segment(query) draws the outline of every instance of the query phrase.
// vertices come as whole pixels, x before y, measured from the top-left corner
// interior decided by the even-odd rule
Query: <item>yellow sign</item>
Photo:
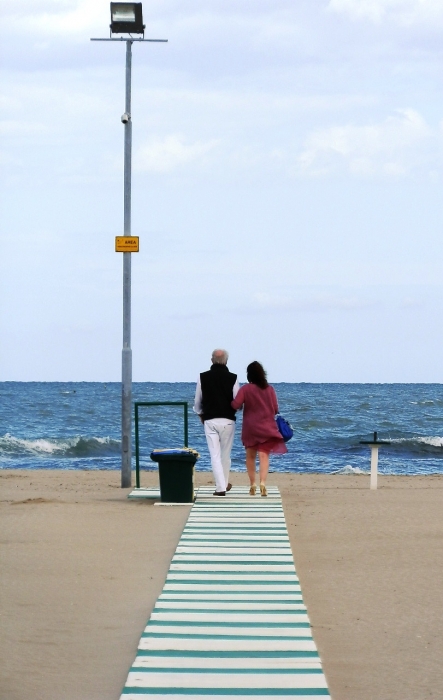
[[[117,236],[115,239],[115,252],[139,252],[139,236]]]

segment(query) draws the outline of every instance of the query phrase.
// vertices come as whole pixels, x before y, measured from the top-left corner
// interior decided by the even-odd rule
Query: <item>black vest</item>
[[[235,421],[235,410],[230,406],[233,399],[233,388],[237,379],[237,375],[230,373],[226,365],[217,364],[213,364],[209,370],[200,374],[201,387],[202,391],[202,398],[203,420],[209,420],[215,418],[224,418]]]

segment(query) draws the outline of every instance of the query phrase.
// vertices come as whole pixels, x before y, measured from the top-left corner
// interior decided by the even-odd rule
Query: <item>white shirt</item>
[[[199,376],[197,383],[194,402],[193,411],[200,416],[203,412],[202,407],[202,394],[200,377]],[[233,399],[235,398],[240,388],[239,382],[237,378],[233,387]]]

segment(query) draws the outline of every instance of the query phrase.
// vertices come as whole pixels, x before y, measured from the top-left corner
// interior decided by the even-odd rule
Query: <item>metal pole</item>
[[[184,446],[188,448],[188,404],[187,401],[184,405]]]
[[[122,447],[121,488],[131,487],[132,481],[131,458],[132,454],[131,425],[132,379],[131,321],[131,253],[123,253],[123,338],[122,361]],[[131,236],[131,177],[132,143],[131,98],[131,75],[132,53],[132,40],[126,40],[126,73],[125,96],[125,113],[130,116],[124,126],[124,236]]]
[[[140,478],[139,457],[139,410],[138,412],[139,406],[137,402],[135,404],[135,432],[136,454],[136,488],[140,488]]]
[[[131,253],[124,252],[123,257],[123,337],[122,360],[122,439],[121,484],[122,488],[132,487],[132,478],[131,462],[132,452],[131,410],[132,396],[132,361],[131,338]],[[165,42],[169,40],[157,39],[148,39],[142,38],[91,38],[91,41],[126,41],[125,105],[125,113],[122,118],[125,127],[124,136],[124,236],[131,237],[131,176],[132,152],[131,90],[132,42]]]

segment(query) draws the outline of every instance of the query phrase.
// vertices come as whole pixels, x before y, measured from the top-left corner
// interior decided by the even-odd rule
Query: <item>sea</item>
[[[376,430],[379,439],[389,441],[379,452],[379,472],[383,474],[432,475],[443,473],[443,384],[401,384],[277,383],[275,387],[281,413],[292,425],[294,433],[286,455],[271,457],[270,472],[348,474],[370,472],[370,449],[359,441],[370,440]],[[116,383],[73,382],[1,382],[0,387],[0,469],[37,469],[120,470],[121,386]],[[184,415],[182,406],[151,406],[139,408],[140,465],[142,469],[155,470],[158,466],[149,459],[152,449],[178,447],[184,444]],[[146,383],[133,383],[133,402],[188,401],[189,445],[199,451],[198,470],[211,470],[202,424],[192,410],[195,387],[193,383]],[[244,449],[241,443],[241,415],[240,411],[232,458],[232,471],[245,471]]]

